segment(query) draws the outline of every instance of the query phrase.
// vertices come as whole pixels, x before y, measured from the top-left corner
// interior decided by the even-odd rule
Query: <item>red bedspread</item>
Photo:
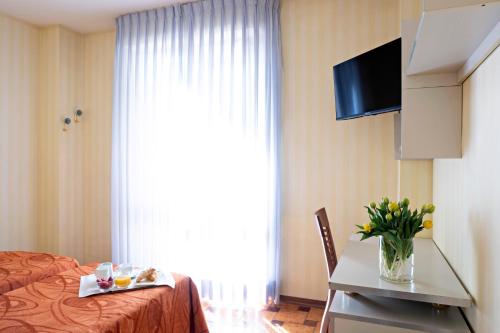
[[[73,268],[78,266],[78,262],[72,258],[64,256],[60,256],[44,253],[16,251],[10,252],[0,252],[0,294],[2,294],[50,276]]]
[[[80,276],[92,273],[94,268],[89,266],[80,267],[61,273],[0,296],[0,332],[104,332],[108,333],[117,332],[137,332],[202,333],[209,332],[206,323],[196,287],[189,277],[173,274],[177,284],[174,289],[166,286],[125,292],[92,296],[84,298],[78,298]]]

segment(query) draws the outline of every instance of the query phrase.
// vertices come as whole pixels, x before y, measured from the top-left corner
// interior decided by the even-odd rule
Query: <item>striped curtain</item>
[[[113,117],[112,196],[112,249],[114,262],[156,267],[189,275],[196,281],[203,297],[229,305],[254,305],[275,300],[278,294],[279,238],[279,142],[281,57],[280,53],[279,0],[207,0],[125,15],[117,19]]]

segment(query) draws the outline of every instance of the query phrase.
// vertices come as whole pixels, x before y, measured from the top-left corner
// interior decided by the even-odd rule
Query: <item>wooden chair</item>
[[[315,212],[315,217],[320,235],[322,240],[325,257],[328,270],[328,282],[337,264],[337,258],[336,254],[333,240],[328,219],[325,208],[322,208]],[[320,332],[323,333],[334,333],[329,331],[329,327],[330,317],[328,311],[330,307],[334,297],[335,291],[328,288],[328,297],[324,313],[322,319]]]

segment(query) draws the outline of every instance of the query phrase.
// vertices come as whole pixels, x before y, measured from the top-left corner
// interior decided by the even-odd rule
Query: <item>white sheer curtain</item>
[[[117,33],[113,122],[112,193],[112,241],[113,261],[155,266],[189,275],[197,282],[202,296],[231,305],[260,304],[277,298],[278,280],[279,222],[278,165],[281,58],[279,28],[279,0],[207,0],[121,16],[117,20]]]

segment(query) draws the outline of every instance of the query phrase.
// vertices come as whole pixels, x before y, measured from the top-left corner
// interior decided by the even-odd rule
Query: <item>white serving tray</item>
[[[81,276],[80,281],[79,297],[81,298],[93,295],[110,293],[117,292],[155,287],[160,286],[170,286],[171,288],[175,288],[175,280],[172,275],[173,274],[168,273],[164,274],[162,271],[157,271],[157,278],[154,282],[144,281],[137,283],[135,277],[133,278],[131,283],[128,287],[124,288],[119,288],[114,285],[110,288],[106,290],[102,289],[97,285],[96,278],[94,274]]]

